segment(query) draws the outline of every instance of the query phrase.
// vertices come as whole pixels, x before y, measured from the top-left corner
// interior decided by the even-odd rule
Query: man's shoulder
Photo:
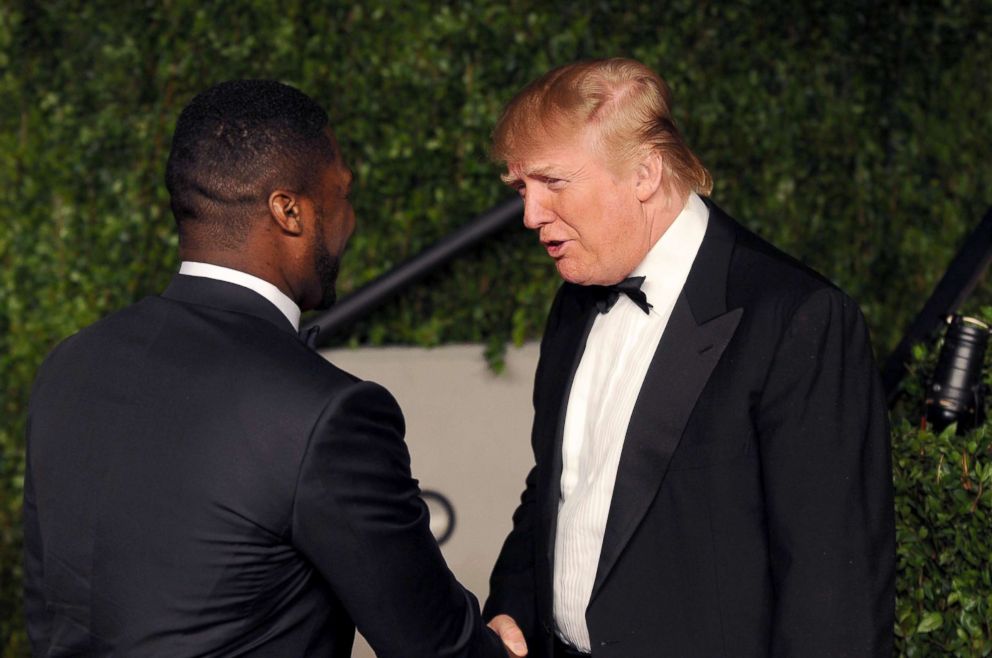
[[[174,366],[187,372],[228,371],[232,376],[231,388],[254,386],[279,388],[281,397],[294,402],[316,404],[333,392],[359,382],[359,378],[337,367],[306,346],[295,334],[262,318],[219,310],[192,307],[154,295],[112,313],[62,340],[48,355],[39,370],[36,384],[46,378],[91,376],[112,378],[114,368],[147,368],[150,374],[157,369]]]
[[[846,294],[825,276],[750,230],[711,203],[711,220],[722,223],[733,236],[733,248],[728,270],[727,283],[727,307],[749,306],[773,304],[777,306],[798,306],[815,293],[846,298]]]
[[[109,347],[126,335],[128,328],[139,331],[141,323],[138,319],[142,313],[141,307],[146,304],[149,298],[145,298],[138,302],[112,312],[82,327],[55,343],[40,365],[36,382],[45,371],[57,370],[68,367],[82,359],[100,359],[101,347],[105,345]]]

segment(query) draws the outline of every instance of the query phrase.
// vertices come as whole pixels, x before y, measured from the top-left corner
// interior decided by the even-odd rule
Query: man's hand
[[[497,633],[507,649],[509,654],[513,658],[521,658],[527,655],[527,646],[522,632],[513,618],[508,615],[502,614],[496,616],[488,622],[488,627]]]

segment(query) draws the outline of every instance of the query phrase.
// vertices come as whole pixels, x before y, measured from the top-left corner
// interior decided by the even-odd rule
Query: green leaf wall
[[[25,409],[35,368],[54,343],[95,319],[162,288],[176,267],[176,242],[162,179],[172,127],[180,109],[194,94],[216,81],[237,77],[271,77],[297,86],[325,104],[357,179],[355,202],[359,225],[344,264],[342,294],[371,280],[507,196],[487,155],[488,136],[499,109],[520,86],[555,65],[583,57],[636,56],[660,72],[675,90],[677,116],[691,144],[714,174],[714,199],[746,225],[824,273],[858,300],[871,323],[878,355],[888,354],[966,236],[992,202],[992,7],[987,0],[879,2],[616,2],[483,1],[241,2],[167,0],[124,3],[0,0],[0,601],[0,649],[6,657],[26,654],[19,603],[19,515]],[[482,342],[497,365],[502,345],[537,337],[558,278],[532,237],[517,227],[472,252],[383,308],[340,340],[350,344]],[[920,573],[991,595],[988,566],[973,577],[964,562],[913,553],[900,574],[900,615],[909,600],[924,601],[899,622],[906,656],[945,655],[960,633],[985,639],[984,649],[956,655],[989,655],[989,603],[969,603],[970,616],[948,611],[947,594],[922,584]],[[980,510],[988,521],[987,494],[972,513],[953,516],[957,541],[990,555],[987,527],[973,525]],[[938,524],[913,480],[915,471],[897,468],[899,504]],[[918,454],[921,436],[896,422],[896,460]],[[915,550],[906,515],[900,512],[900,557]],[[974,299],[989,299],[983,283]]]

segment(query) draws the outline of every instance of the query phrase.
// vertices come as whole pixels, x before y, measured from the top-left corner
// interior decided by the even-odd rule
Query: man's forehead
[[[574,162],[582,149],[577,145],[567,142],[553,145],[547,145],[529,149],[525,152],[508,159],[507,166],[508,171],[519,175],[526,174],[545,173],[549,171],[563,168]]]
[[[519,160],[507,163],[507,172],[509,176],[516,178],[542,176],[560,172],[565,166],[563,163],[553,159],[535,159]]]
[[[581,161],[591,159],[600,159],[599,150],[595,148],[596,130],[587,128],[571,131],[562,129],[547,133],[541,139],[532,141],[518,153],[510,156],[507,160],[507,177],[513,179],[528,176],[538,176],[559,175],[581,167]]]
[[[585,169],[591,164],[595,167],[599,160],[598,154],[591,152],[579,145],[572,144],[559,147],[543,152],[539,152],[507,162],[507,172],[502,178],[508,182],[517,181],[527,178],[566,178],[577,171]]]

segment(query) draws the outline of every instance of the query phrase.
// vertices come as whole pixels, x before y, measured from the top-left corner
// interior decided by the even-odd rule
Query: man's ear
[[[292,235],[300,235],[303,231],[303,222],[301,200],[298,194],[282,190],[275,190],[269,195],[268,206],[270,214],[281,230]]]
[[[662,184],[662,180],[664,173],[664,169],[662,161],[662,156],[655,150],[651,150],[644,158],[638,166],[636,173],[637,178],[636,185],[636,194],[639,201],[643,203],[652,198],[658,191]]]

